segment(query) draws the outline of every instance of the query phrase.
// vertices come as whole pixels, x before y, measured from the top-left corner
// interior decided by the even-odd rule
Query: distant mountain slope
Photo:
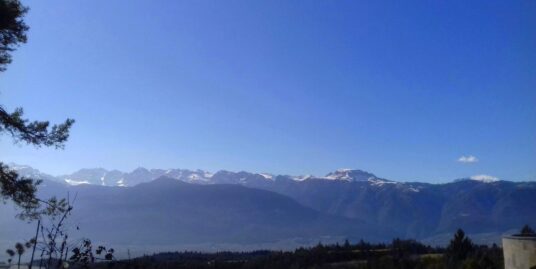
[[[267,191],[243,187],[238,185],[200,185],[184,183],[170,178],[163,177],[149,183],[140,184],[132,188],[98,188],[87,186],[74,188],[78,194],[76,217],[95,237],[116,238],[125,242],[169,244],[174,243],[239,243],[246,244],[278,241],[290,238],[298,238],[319,240],[323,236],[361,236],[368,235],[378,240],[379,232],[361,222],[327,215],[303,206],[286,196]],[[96,227],[103,226],[121,228],[102,231]]]
[[[121,181],[125,187],[141,182],[149,182],[162,175],[180,182],[189,182],[201,185],[233,184],[274,192],[291,198],[308,208],[330,215],[356,220],[392,231],[398,236],[422,239],[435,237],[452,232],[458,228],[462,228],[471,233],[479,233],[494,234],[496,238],[505,231],[518,228],[525,224],[536,226],[536,182],[485,181],[466,179],[457,180],[447,184],[411,183],[403,183],[380,178],[371,173],[359,170],[339,169],[323,177],[307,176],[287,176],[242,172],[220,171],[214,174],[199,170],[172,169],[168,170],[139,168],[129,173],[123,173],[109,182]],[[96,169],[88,170],[84,169],[65,178],[75,178],[79,181],[95,182],[96,185],[102,185],[102,174],[108,175],[112,172]],[[35,170],[25,169],[35,175],[44,175]],[[132,189],[142,188],[143,184]]]
[[[423,238],[442,233],[450,233],[458,228],[462,228],[471,233],[486,233],[493,232],[499,234],[507,230],[520,227],[526,223],[536,225],[536,182],[528,182],[518,183],[505,181],[485,182],[466,179],[444,184],[408,183],[377,181],[330,181],[312,178],[299,182],[283,178],[277,178],[272,185],[245,185],[252,187],[262,188],[283,194],[293,198],[302,204],[326,213],[358,219],[397,231],[400,236],[406,237]]]
[[[76,196],[75,208],[67,226],[77,235],[89,237],[97,242],[106,242],[111,245],[132,246],[157,245],[222,245],[239,244],[245,246],[263,244],[285,247],[282,242],[295,241],[294,246],[301,244],[314,244],[320,241],[325,242],[341,241],[347,238],[357,239],[365,237],[373,241],[385,240],[394,234],[357,220],[325,214],[304,206],[286,196],[265,190],[255,189],[233,184],[218,184],[206,185],[185,183],[171,178],[162,177],[155,180],[128,188],[87,185],[69,186],[46,181],[40,193],[63,195],[68,192],[72,197]],[[19,240],[32,235],[32,227],[21,228],[19,222],[11,218],[6,222],[0,222],[0,230],[10,232],[2,235],[6,239]],[[80,227],[80,232],[73,228]]]

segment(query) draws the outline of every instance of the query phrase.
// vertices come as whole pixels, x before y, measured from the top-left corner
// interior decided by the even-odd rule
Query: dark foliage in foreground
[[[8,112],[0,103],[0,135],[10,135],[16,143],[25,143],[38,147],[42,146],[59,148],[63,148],[69,136],[69,131],[74,122],[72,119],[68,119],[63,123],[55,125],[51,125],[48,121],[31,121],[25,118],[22,108],[17,108],[12,112]],[[11,53],[21,44],[26,43],[27,39],[27,32],[29,28],[24,21],[24,17],[28,10],[19,0],[0,0],[0,72],[6,71],[6,67],[12,60]],[[34,210],[39,207],[39,202],[35,195],[37,190],[37,185],[41,182],[28,178],[20,177],[17,173],[1,162],[0,163],[0,201],[4,201],[10,200],[20,207],[24,210],[22,216],[31,217],[35,217]]]
[[[515,234],[515,236],[532,237],[536,237],[536,233],[529,225],[525,225],[518,234]]]
[[[5,71],[6,65],[12,62],[11,54],[20,43],[26,43],[27,39],[26,33],[29,28],[23,21],[23,16],[28,12],[28,8],[24,6],[17,0],[1,0],[0,3],[0,72]]]
[[[256,268],[337,268],[387,269],[392,268],[404,269],[415,268],[437,268],[498,269],[503,267],[502,249],[495,245],[491,247],[473,245],[461,230],[455,236],[448,248],[443,248],[427,246],[416,241],[396,239],[389,244],[372,244],[362,241],[356,244],[330,245],[325,246],[321,244],[311,248],[301,248],[291,251],[224,252],[209,254],[205,253],[189,252],[162,253],[133,259],[96,264],[92,268],[115,268],[128,269],[155,268],[165,269],[170,268],[216,268],[220,269],[235,268],[251,269]],[[464,255],[459,254],[464,251]]]

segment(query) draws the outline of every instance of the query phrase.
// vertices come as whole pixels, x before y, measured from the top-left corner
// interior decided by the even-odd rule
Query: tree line
[[[305,248],[299,248],[293,251],[267,251],[203,253],[195,252],[173,252],[161,253],[132,259],[93,264],[91,268],[102,269],[106,268],[137,269],[145,268],[152,269],[184,268],[201,269],[246,269],[299,268],[322,269],[326,268],[393,269],[498,269],[504,268],[503,253],[501,248],[495,244],[491,246],[474,244],[460,228],[455,234],[447,247],[433,247],[414,240],[395,239],[388,243],[370,243],[362,240],[355,243],[346,241],[342,244],[324,245],[320,243],[313,247]]]

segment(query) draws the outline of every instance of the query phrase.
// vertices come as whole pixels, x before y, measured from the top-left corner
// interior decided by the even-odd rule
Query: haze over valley
[[[457,179],[445,184],[436,184],[417,182],[401,182],[380,178],[371,173],[360,170],[340,169],[321,177],[315,176],[295,176],[223,171],[212,173],[199,170],[177,169],[151,169],[139,168],[130,172],[110,171],[102,169],[83,169],[68,175],[52,176],[27,166],[11,164],[21,175],[44,180],[39,192],[41,196],[76,197],[71,227],[80,227],[84,235],[111,245],[122,246],[140,254],[145,251],[183,249],[210,251],[233,249],[237,250],[270,249],[290,249],[304,245],[314,245],[320,241],[327,243],[342,242],[346,239],[356,242],[363,238],[372,242],[387,241],[395,237],[416,239],[435,245],[445,245],[454,231],[461,227],[478,242],[486,243],[500,242],[501,235],[512,231],[512,227],[536,223],[536,216],[532,214],[536,204],[536,183],[481,179]],[[9,219],[0,223],[2,230],[7,232],[3,244],[17,240],[33,228],[20,229],[21,220]]]

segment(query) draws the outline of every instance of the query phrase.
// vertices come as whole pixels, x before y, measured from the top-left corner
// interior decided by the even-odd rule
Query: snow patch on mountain
[[[475,175],[470,177],[471,180],[478,181],[486,183],[490,183],[494,182],[499,181],[499,178],[493,176],[482,174],[478,175]]]
[[[120,187],[126,187],[125,183],[124,182],[124,178],[122,178],[116,182],[116,185]]]
[[[90,183],[89,181],[85,180],[66,179],[65,178],[65,182],[70,185],[74,186],[86,184],[89,185]]]
[[[386,184],[396,184],[399,182],[390,181],[382,179],[376,178],[369,178],[367,181],[372,185],[380,187]]]
[[[364,171],[360,170],[346,169],[339,169],[334,172],[332,172],[323,177],[324,179],[335,180],[342,180],[351,182],[362,181],[369,181],[379,179],[374,174]]]
[[[311,175],[303,175],[301,176],[291,176],[290,178],[296,181],[302,181],[307,180],[313,178],[313,176]]]
[[[273,175],[271,174],[265,173],[261,173],[258,175],[260,175],[266,179],[271,180],[273,180]]]

